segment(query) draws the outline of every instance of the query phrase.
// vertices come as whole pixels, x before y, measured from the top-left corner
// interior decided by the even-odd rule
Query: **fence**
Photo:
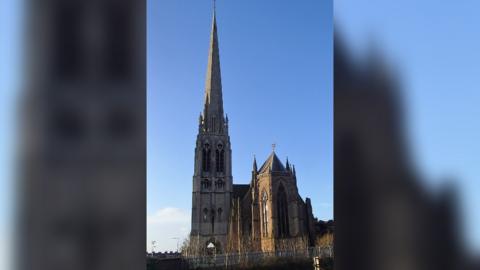
[[[224,267],[242,264],[248,265],[261,263],[272,258],[291,258],[306,259],[315,257],[324,258],[333,258],[333,247],[310,247],[312,248],[297,250],[265,252],[253,252],[241,253],[219,254],[208,256],[187,256],[182,258],[187,261],[190,269],[209,267],[226,266]]]

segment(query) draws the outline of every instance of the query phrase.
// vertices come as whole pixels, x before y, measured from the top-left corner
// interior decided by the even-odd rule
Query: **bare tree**
[[[205,250],[204,249],[203,245],[200,243],[199,236],[193,236],[189,235],[183,242],[180,248],[180,251],[183,256],[187,257],[204,255]]]

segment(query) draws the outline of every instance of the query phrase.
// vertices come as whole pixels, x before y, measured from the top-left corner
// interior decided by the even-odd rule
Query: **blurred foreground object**
[[[146,85],[145,70],[146,0],[33,0],[26,3],[27,32],[26,43],[27,74],[22,95],[21,129],[22,143],[20,148],[19,214],[17,230],[17,268],[26,270],[85,269],[145,269],[146,151]]]
[[[334,54],[334,171],[335,178],[334,203],[336,228],[335,235],[335,266],[336,270],[359,269],[377,270],[454,269],[476,269],[472,259],[467,257],[460,232],[461,222],[456,205],[457,201],[453,187],[447,187],[439,195],[431,193],[422,185],[424,181],[418,177],[404,137],[404,125],[399,86],[395,76],[385,64],[377,51],[372,51],[365,61],[354,61],[359,58],[352,56],[337,33],[335,37]]]

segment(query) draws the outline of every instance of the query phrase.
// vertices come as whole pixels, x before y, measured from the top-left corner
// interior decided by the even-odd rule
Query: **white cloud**
[[[147,251],[151,251],[152,247],[152,241],[156,241],[155,251],[175,251],[177,248],[177,243],[180,247],[183,241],[189,233],[190,229],[190,212],[184,209],[169,207],[165,207],[158,210],[153,214],[147,216]]]

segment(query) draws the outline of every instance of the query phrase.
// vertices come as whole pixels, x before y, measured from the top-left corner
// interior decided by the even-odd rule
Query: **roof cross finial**
[[[273,143],[272,146],[272,151],[274,152],[276,147],[276,143]]]
[[[216,10],[216,0],[213,0],[213,9],[215,13]]]

